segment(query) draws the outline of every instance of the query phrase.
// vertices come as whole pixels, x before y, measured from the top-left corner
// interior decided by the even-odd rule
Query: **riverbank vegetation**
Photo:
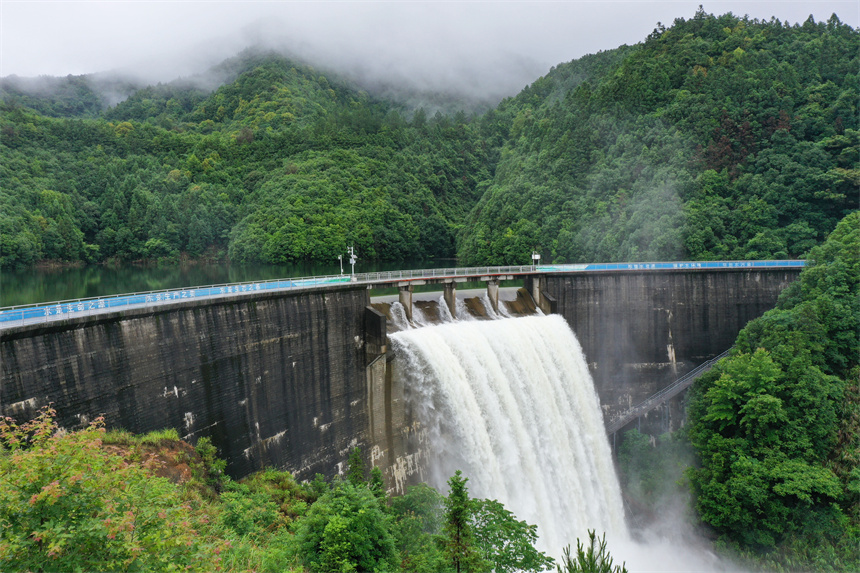
[[[727,544],[766,556],[767,560],[786,568],[800,566],[815,570],[858,570],[860,562],[860,374],[860,213],[855,213],[841,221],[825,243],[808,252],[809,267],[782,294],[776,309],[749,323],[739,335],[731,354],[697,382],[690,410],[690,439],[700,461],[688,474],[696,499],[696,508],[703,521],[713,527]]]
[[[123,431],[106,432],[100,418],[81,431],[66,433],[56,426],[51,409],[44,409],[36,419],[19,425],[10,419],[0,420],[0,569],[6,571],[305,571],[325,573],[359,571],[490,572],[545,571],[555,562],[534,548],[536,527],[519,520],[497,501],[469,497],[467,479],[458,472],[448,481],[450,492],[446,497],[425,484],[410,487],[403,496],[389,497],[377,467],[368,476],[359,449],[354,449],[345,478],[326,481],[321,475],[309,483],[298,483],[289,473],[267,469],[236,483],[223,473],[225,464],[206,437],[197,441],[196,449],[179,439],[175,429],[136,436]]]
[[[809,262],[797,281],[782,293],[777,307],[747,325],[740,333],[730,355],[694,384],[689,399],[687,427],[675,434],[660,437],[655,444],[635,430],[627,433],[619,455],[622,482],[642,517],[655,512],[668,497],[690,499],[690,517],[699,519],[724,553],[743,560],[746,567],[774,571],[860,571],[860,316],[860,213],[853,213],[841,221],[825,243],[812,249],[806,257]]]
[[[239,263],[332,262],[352,244],[364,260],[397,261],[457,256],[466,264],[527,264],[534,247],[550,262],[797,257],[821,241],[857,203],[859,137],[857,84],[860,32],[833,18],[796,25],[707,14],[700,9],[693,18],[658,27],[643,42],[591,55],[555,67],[517,95],[480,115],[428,113],[389,96],[379,97],[331,72],[272,53],[246,52],[211,71],[224,82],[214,91],[188,80],[145,87],[84,76],[38,82],[39,91],[16,77],[0,81],[0,264],[4,268],[46,261],[230,260]],[[113,107],[104,107],[103,91],[131,95]]]

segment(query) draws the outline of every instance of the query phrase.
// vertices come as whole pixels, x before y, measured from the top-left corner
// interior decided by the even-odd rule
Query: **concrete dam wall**
[[[372,308],[367,285],[348,284],[311,289],[230,295],[212,300],[195,300],[163,306],[0,329],[0,414],[26,419],[51,402],[57,410],[59,425],[69,429],[80,428],[101,414],[109,426],[140,432],[172,427],[190,441],[210,435],[234,478],[268,466],[289,470],[302,480],[320,473],[331,476],[344,470],[351,448],[359,445],[370,462],[382,467],[393,490],[422,477],[421,430],[410,419],[403,403],[404,390],[392,379],[385,316]],[[728,348],[744,324],[775,305],[778,294],[800,271],[774,270],[579,273],[535,275],[526,286],[542,309],[562,314],[579,338],[608,420],[693,367]]]
[[[363,444],[369,422],[365,379],[364,312],[369,300],[366,288],[334,287],[285,294],[237,295],[215,301],[194,301],[154,309],[143,309],[2,330],[2,393],[0,399],[4,416],[31,417],[39,408],[53,402],[61,426],[71,429],[81,427],[102,413],[108,426],[142,432],[171,427],[191,441],[210,435],[233,476],[242,476],[268,465],[293,470],[300,478],[312,478],[316,472],[331,475],[348,456],[350,446]]]
[[[657,273],[626,271],[607,273],[573,273],[562,275],[547,274],[536,280],[538,297],[542,297],[544,310],[560,313],[575,332],[589,363],[605,416],[609,420],[644,400],[696,366],[730,348],[739,332],[747,323],[775,306],[780,292],[798,277],[800,269],[736,270],[684,270]],[[681,414],[675,403],[675,408],[657,415],[675,417],[670,426],[678,427]],[[534,283],[529,288],[535,293]]]

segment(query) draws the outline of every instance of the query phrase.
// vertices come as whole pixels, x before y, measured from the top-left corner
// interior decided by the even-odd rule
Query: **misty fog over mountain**
[[[660,22],[669,25],[675,18],[692,16],[700,1],[674,2],[629,1],[625,2],[285,2],[103,3],[63,2],[45,12],[43,3],[5,3],[0,18],[0,77],[15,75],[19,77],[89,75],[109,106],[127,96],[130,88],[185,79],[209,90],[233,78],[205,73],[245,49],[273,50],[304,63],[343,76],[376,93],[421,104],[431,100],[425,94],[446,94],[443,100],[460,102],[466,109],[483,110],[516,93],[555,66],[581,56],[641,41]],[[801,22],[811,14],[820,22],[838,11],[843,22],[857,27],[860,15],[856,2],[837,0],[804,2],[717,2],[704,5],[705,10]],[[26,89],[43,89],[47,84],[16,84]]]

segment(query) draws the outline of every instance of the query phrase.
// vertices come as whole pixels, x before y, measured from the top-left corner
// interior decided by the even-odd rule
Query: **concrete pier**
[[[413,292],[413,288],[412,284],[398,285],[399,293],[399,303],[403,306],[407,320],[411,323],[413,319],[412,304]]]
[[[499,309],[499,288],[500,280],[487,280],[487,294],[493,311],[498,315]]]
[[[446,282],[444,285],[444,299],[450,312],[452,317],[457,318],[456,303],[456,282],[452,281],[450,282]]]

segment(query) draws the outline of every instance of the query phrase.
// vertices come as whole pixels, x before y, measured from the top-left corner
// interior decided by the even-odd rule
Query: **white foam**
[[[396,353],[395,378],[403,385],[410,408],[430,438],[430,485],[447,492],[446,480],[459,468],[468,479],[472,497],[497,499],[521,519],[538,526],[539,547],[557,556],[563,547],[587,536],[588,528],[607,533],[611,538],[628,540],[620,491],[595,390],[578,341],[563,318],[553,315],[482,321],[459,321],[395,333],[390,336]]]

